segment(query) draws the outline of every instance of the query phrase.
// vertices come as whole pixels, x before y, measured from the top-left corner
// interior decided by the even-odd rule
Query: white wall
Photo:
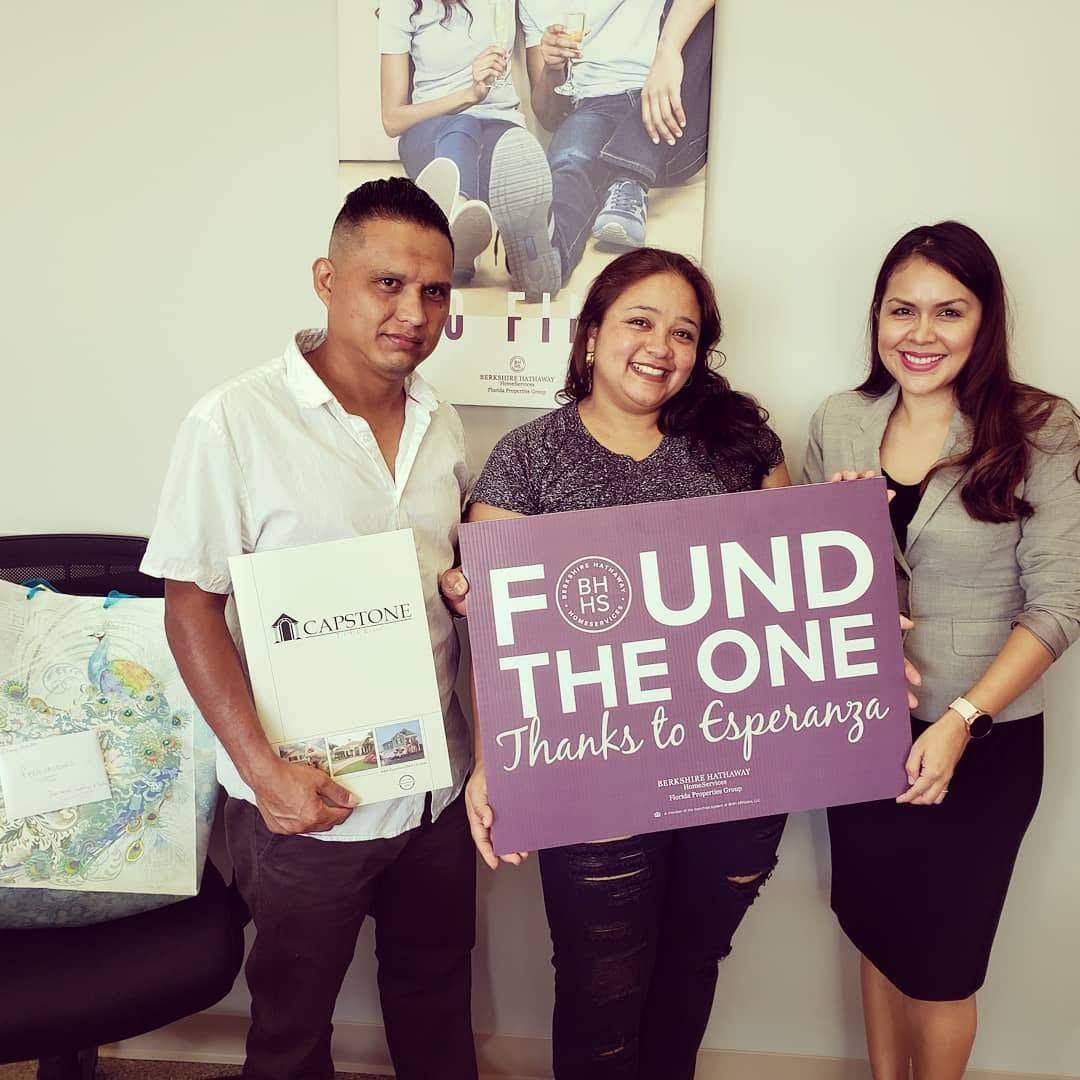
[[[333,0],[148,4],[62,2],[7,11],[3,50],[6,167],[0,295],[4,313],[1,531],[147,531],[175,425],[202,389],[279,351],[291,329],[319,318],[307,276],[336,208],[336,44]],[[1080,400],[1080,369],[1073,355],[1079,168],[1075,114],[1080,78],[1072,51],[1080,30],[1080,6],[1068,0],[909,1],[900,8],[838,0],[823,4],[720,0],[706,261],[722,297],[730,375],[769,405],[793,461],[802,454],[806,417],[825,393],[853,384],[862,368],[865,309],[878,261],[891,241],[911,224],[956,215],[982,230],[1004,265],[1017,310],[1016,354],[1021,375]],[[1080,652],[1053,672],[1045,795],[1016,873],[985,992],[975,1064],[999,1069],[1080,1074],[1078,1011],[1080,846],[1080,743],[1073,714],[1080,691]],[[793,819],[783,844],[781,867],[751,914],[723,971],[707,1046],[856,1057],[863,1053],[852,955],[827,910],[826,840],[820,815]],[[534,867],[482,876],[476,1027],[511,1035],[546,1035],[551,996],[546,933]],[[367,938],[339,1001],[339,1021],[378,1022]],[[478,463],[499,434],[534,414],[504,409],[462,410]],[[241,987],[220,1008],[244,1008]]]

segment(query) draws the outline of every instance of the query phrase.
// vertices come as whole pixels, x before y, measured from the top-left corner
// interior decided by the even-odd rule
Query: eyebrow
[[[944,307],[953,306],[959,304],[969,304],[969,301],[962,297],[958,297],[950,300],[936,302],[932,305],[935,307]],[[901,303],[913,307],[919,306],[916,302],[899,297],[891,297],[885,302],[890,303]]]
[[[400,281],[406,280],[407,275],[399,271],[388,268],[373,268],[371,271],[371,280],[375,281],[387,277],[396,279]],[[435,287],[441,288],[447,291],[452,291],[452,285],[450,281],[441,281],[421,282],[421,287],[425,289]]]
[[[646,311],[655,314],[661,314],[660,310],[656,307],[640,304],[631,306],[626,310],[631,311],[637,310]],[[697,322],[685,315],[678,315],[675,320],[687,322],[696,329],[699,329]]]

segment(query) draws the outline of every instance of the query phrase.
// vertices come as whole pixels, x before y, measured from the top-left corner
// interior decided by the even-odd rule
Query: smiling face
[[[644,278],[624,290],[609,306],[598,328],[589,337],[589,347],[595,354],[591,397],[601,402],[638,415],[656,412],[684,387],[692,372],[696,357],[702,317],[695,291],[685,279],[675,273],[658,273]]]
[[[404,379],[433,351],[441,335],[449,309],[453,256],[449,240],[436,230],[403,221],[374,219],[365,222],[361,230],[332,248],[330,259],[319,259],[314,266],[316,290],[328,310],[328,340],[371,373],[390,379]]]
[[[899,266],[887,281],[878,318],[877,348],[882,361],[905,395],[932,396],[952,392],[951,385],[969,359],[981,321],[982,309],[978,298],[954,277],[939,266],[916,255]]]

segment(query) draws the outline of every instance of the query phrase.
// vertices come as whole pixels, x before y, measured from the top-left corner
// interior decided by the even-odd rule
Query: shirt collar
[[[305,407],[316,408],[336,400],[330,390],[307,361],[306,356],[326,340],[326,329],[305,329],[295,334],[285,352],[286,382],[298,402]],[[440,399],[432,386],[415,371],[405,379],[405,389],[409,398],[428,413],[434,412],[439,407]]]

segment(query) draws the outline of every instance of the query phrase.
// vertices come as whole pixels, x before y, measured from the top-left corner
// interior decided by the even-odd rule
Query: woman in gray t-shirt
[[[507,434],[494,449],[473,492],[470,521],[700,496],[789,484],[779,439],[766,423],[767,415],[750,396],[735,392],[708,361],[722,329],[711,284],[694,263],[674,253],[644,247],[612,261],[593,283],[580,314],[564,393],[568,404]],[[774,815],[540,851],[539,858],[555,965],[554,1070],[557,1080],[600,1080],[632,1076],[641,1080],[684,1080],[694,1075],[695,1058],[711,1011],[720,960],[729,952],[734,931],[774,866],[785,815]],[[492,868],[499,866],[490,841],[491,809],[480,751],[465,802],[478,850]]]

